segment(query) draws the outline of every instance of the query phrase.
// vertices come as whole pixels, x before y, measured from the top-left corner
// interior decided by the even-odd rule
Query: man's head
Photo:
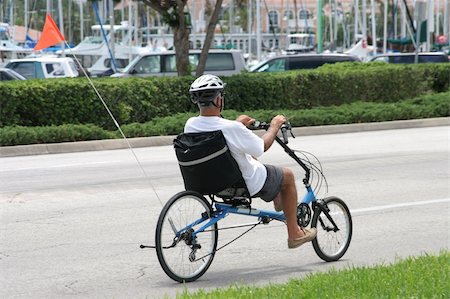
[[[221,79],[214,75],[206,74],[197,78],[191,85],[189,91],[191,95],[191,101],[194,103],[199,105],[200,109],[212,106],[216,108],[222,109],[223,105],[223,92],[225,85]]]

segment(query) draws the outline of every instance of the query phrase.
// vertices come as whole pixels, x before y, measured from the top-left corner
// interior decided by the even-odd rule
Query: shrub
[[[83,125],[65,124],[67,125],[55,126],[36,127],[10,126],[0,128],[0,145],[3,146],[13,145],[46,143],[69,142],[77,141],[96,140],[114,138],[117,136],[117,132],[111,132],[94,125]]]
[[[340,63],[321,67],[315,70],[301,70],[277,73],[244,73],[226,78],[226,108],[240,111],[260,109],[305,109],[323,106],[337,105],[359,101],[388,102],[395,102],[423,94],[448,91],[450,83],[450,64],[416,65],[390,65],[378,63]],[[115,125],[85,77],[47,80],[31,80],[2,83],[0,87],[0,127],[16,125],[27,126],[42,126],[61,125],[66,123],[77,124],[91,123],[106,129],[114,129]],[[194,77],[119,78],[100,78],[93,81],[112,114],[120,124],[143,123],[161,117],[195,111],[196,107],[189,100],[188,88]]]

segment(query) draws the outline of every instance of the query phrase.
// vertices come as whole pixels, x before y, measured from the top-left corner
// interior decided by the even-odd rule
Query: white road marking
[[[361,213],[368,212],[386,210],[415,206],[433,204],[439,203],[450,202],[450,198],[445,198],[441,199],[429,200],[425,201],[411,202],[402,203],[389,205],[377,206],[365,208],[357,209],[353,209],[351,210],[351,214]]]

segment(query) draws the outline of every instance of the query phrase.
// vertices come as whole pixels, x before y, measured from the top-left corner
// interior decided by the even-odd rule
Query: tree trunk
[[[219,17],[223,0],[217,0],[216,3],[214,10],[209,21],[206,35],[204,44],[199,58],[199,62],[197,67],[196,74],[197,77],[203,74],[205,67],[208,54],[214,35],[215,28]]]
[[[179,23],[178,26],[173,27],[174,37],[174,43],[176,54],[176,61],[178,76],[190,75],[191,73],[189,61],[189,39],[190,29],[188,28],[189,24],[186,23],[184,12],[185,5],[187,4],[187,0],[177,0],[177,11]]]
[[[191,24],[187,24],[185,19],[184,10],[188,0],[163,0],[165,1],[157,0],[142,0],[144,3],[152,8],[162,15],[166,20],[170,20],[169,25],[172,29],[174,34],[174,42],[177,72],[179,76],[190,75],[191,73],[189,62],[189,39],[190,29],[187,27]],[[174,21],[171,17],[171,11],[172,7],[176,9],[177,18]]]

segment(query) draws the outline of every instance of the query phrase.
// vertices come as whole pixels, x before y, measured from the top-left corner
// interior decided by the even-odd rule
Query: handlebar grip
[[[283,142],[286,144],[288,144],[287,128],[283,126],[282,128],[281,126],[281,130],[283,138]]]
[[[259,130],[264,129],[262,130],[267,130],[270,125],[271,124],[267,124],[264,122],[256,121],[248,127],[251,130]]]

